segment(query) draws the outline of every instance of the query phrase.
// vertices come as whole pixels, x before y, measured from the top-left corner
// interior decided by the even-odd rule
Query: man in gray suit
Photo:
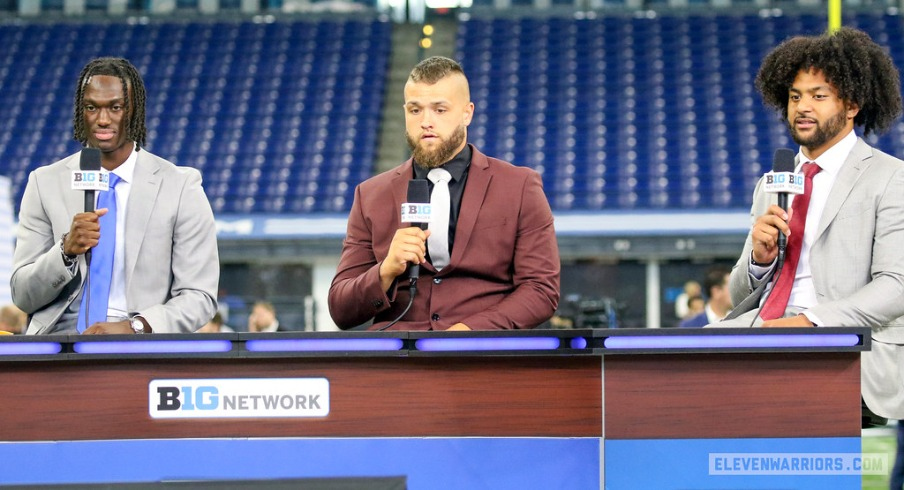
[[[797,158],[798,172],[809,174],[805,196],[795,196],[788,212],[776,204],[776,195],[764,193],[762,179],[755,189],[751,214],[754,222],[741,255],[731,274],[730,287],[735,309],[726,321],[710,325],[716,327],[745,326],[781,327],[846,326],[870,326],[873,330],[873,351],[862,355],[862,389],[865,402],[877,414],[891,418],[904,418],[904,237],[904,162],[871,147],[853,131],[855,126],[862,126],[864,134],[888,128],[901,113],[900,78],[889,56],[864,33],[847,27],[834,34],[789,39],[766,57],[755,82],[767,105],[780,111],[800,149]],[[787,260],[781,272],[775,274],[779,233],[788,237]],[[808,207],[795,205],[808,199]]]
[[[27,334],[64,334],[82,332],[89,334],[194,332],[215,315],[219,265],[213,214],[196,169],[179,167],[145,150],[145,87],[136,69],[126,59],[102,57],[87,64],[79,78],[75,97],[74,138],[86,147],[100,149],[102,165],[115,187],[96,193],[114,199],[115,205],[85,212],[83,192],[71,190],[72,172],[79,169],[81,151],[31,173],[21,204],[11,286],[13,302],[30,316]],[[98,283],[106,283],[102,306],[93,310],[81,307],[88,265],[84,254],[97,246],[105,233],[110,244],[109,281],[91,274],[91,292]],[[95,252],[92,274],[99,259]]]

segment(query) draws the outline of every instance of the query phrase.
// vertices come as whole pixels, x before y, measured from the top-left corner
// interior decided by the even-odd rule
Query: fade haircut
[[[409,76],[408,81],[415,83],[425,83],[431,85],[454,73],[460,74],[466,78],[463,70],[459,63],[451,59],[440,56],[434,56],[423,60],[416,65],[412,70]]]
[[[145,117],[146,93],[142,78],[135,67],[128,60],[121,58],[106,57],[93,60],[84,67],[79,77],[76,91],[73,124],[73,138],[83,145],[87,145],[87,131],[85,127],[83,98],[85,88],[93,76],[98,75],[112,76],[119,78],[122,84],[128,117],[127,125],[128,139],[135,142],[137,151],[145,145],[146,135]]]
[[[834,86],[843,101],[857,105],[860,109],[854,120],[855,126],[863,126],[864,137],[875,130],[881,133],[887,129],[902,112],[902,104],[899,74],[889,54],[865,33],[859,30],[845,27],[834,33],[828,33],[818,36],[796,37],[786,40],[765,57],[755,81],[756,87],[760,92],[766,105],[781,111],[783,121],[787,122],[789,90],[800,71],[820,70],[828,82]]]

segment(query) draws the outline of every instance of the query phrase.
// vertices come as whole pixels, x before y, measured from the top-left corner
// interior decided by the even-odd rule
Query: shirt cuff
[[[748,269],[749,273],[751,277],[758,281],[762,279],[770,271],[775,267],[775,260],[771,263],[767,265],[763,265],[759,264],[754,261],[751,253],[750,261]]]
[[[807,311],[809,312],[802,312],[801,314],[805,316],[813,325],[814,327],[818,327],[824,324],[823,323],[814,313]]]

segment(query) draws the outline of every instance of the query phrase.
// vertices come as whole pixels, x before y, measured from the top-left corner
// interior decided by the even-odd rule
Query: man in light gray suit
[[[784,42],[766,57],[755,81],[767,104],[782,112],[795,142],[800,145],[796,168],[809,167],[806,197],[796,195],[788,211],[776,205],[776,195],[764,193],[762,179],[755,189],[751,214],[754,222],[741,255],[730,277],[730,287],[735,309],[725,321],[709,325],[715,327],[748,326],[778,327],[869,326],[873,332],[873,349],[862,356],[862,391],[865,403],[877,414],[891,418],[904,418],[904,255],[904,162],[871,147],[854,133],[854,126],[863,126],[864,135],[888,128],[901,113],[900,78],[889,56],[863,32],[843,27],[838,33],[812,37],[797,37]],[[775,274],[779,233],[788,237],[787,260],[780,274]],[[795,206],[809,198],[808,206]]]
[[[112,195],[116,204],[86,213],[83,192],[71,190],[72,172],[79,169],[80,152],[31,172],[21,204],[11,286],[13,302],[30,316],[27,334],[64,334],[82,332],[89,334],[194,332],[215,315],[219,265],[213,214],[196,169],[179,167],[145,150],[145,88],[137,69],[122,58],[101,58],[88,63],[79,77],[75,99],[74,138],[86,147],[100,149],[102,168],[111,172],[110,180],[116,187],[97,193]],[[116,240],[108,246],[112,252],[109,281],[97,276],[92,262],[91,291],[100,283],[106,283],[102,312],[81,307],[87,271],[85,252],[96,247],[104,234]],[[94,260],[97,264],[99,249],[95,249]]]

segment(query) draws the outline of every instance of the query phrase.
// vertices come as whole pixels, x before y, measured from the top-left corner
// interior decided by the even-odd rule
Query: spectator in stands
[[[0,331],[7,332],[14,334],[22,334],[27,321],[27,314],[11,303],[0,308]]]
[[[371,178],[357,187],[340,262],[329,293],[329,311],[336,324],[344,330],[373,320],[372,329],[385,327],[398,318],[394,328],[408,330],[456,330],[532,328],[552,317],[558,303],[560,263],[550,207],[544,195],[540,176],[532,170],[489,157],[467,142],[467,130],[474,112],[467,79],[459,63],[444,57],[430,57],[414,67],[403,90],[407,138],[414,157],[398,167]],[[439,197],[446,183],[431,184],[433,208],[448,202],[449,213],[437,217],[427,231],[400,222],[400,207],[411,179],[437,179],[436,174],[452,174],[445,199]],[[411,289],[407,269],[420,266],[417,296],[409,308]],[[437,226],[436,221],[448,218],[448,226]]]
[[[224,324],[221,313],[219,311],[214,314],[213,318],[198,330],[197,333],[231,333],[235,331],[232,328]]]
[[[84,193],[71,190],[72,171],[80,169],[81,151],[31,173],[22,199],[11,283],[13,302],[31,316],[28,334],[191,332],[203,325],[215,313],[219,268],[214,218],[197,170],[175,165],[145,150],[145,86],[134,65],[122,58],[100,58],[86,64],[77,82],[74,112],[74,138],[86,147],[100,149],[102,167],[109,172],[111,191],[99,191],[97,211],[84,212]],[[83,294],[89,269],[84,254],[94,248],[90,272],[90,294]],[[90,296],[90,309],[82,306]]]
[[[690,299],[694,297],[702,297],[702,288],[699,282],[692,280],[688,280],[683,287],[683,292],[676,297],[675,302],[675,313],[677,318],[683,320],[690,317],[689,306]]]
[[[727,320],[715,326],[747,326],[753,324],[766,327],[863,326],[872,327],[872,350],[862,356],[862,394],[872,411],[884,417],[904,419],[904,298],[904,168],[904,162],[871,147],[853,131],[856,126],[863,126],[863,135],[888,128],[902,112],[899,74],[887,52],[861,31],[844,27],[836,33],[788,39],[766,56],[755,81],[767,104],[782,112],[795,142],[799,145],[798,170],[807,175],[804,194],[795,196],[788,212],[776,205],[776,196],[764,193],[761,179],[754,192],[752,209],[753,225],[730,279],[730,291],[736,307]],[[780,274],[775,274],[779,232],[788,236],[787,259]],[[759,309],[764,289],[771,282],[776,283]]]
[[[271,332],[284,331],[280,328],[280,324],[276,316],[275,308],[272,303],[264,301],[258,301],[254,303],[248,321],[248,332]]]
[[[729,268],[721,266],[713,266],[707,270],[704,277],[703,286],[706,292],[707,298],[703,310],[695,316],[690,317],[679,324],[679,327],[685,328],[690,327],[702,327],[710,323],[717,322],[726,316],[731,309],[732,305],[728,286],[728,282],[731,271]]]

